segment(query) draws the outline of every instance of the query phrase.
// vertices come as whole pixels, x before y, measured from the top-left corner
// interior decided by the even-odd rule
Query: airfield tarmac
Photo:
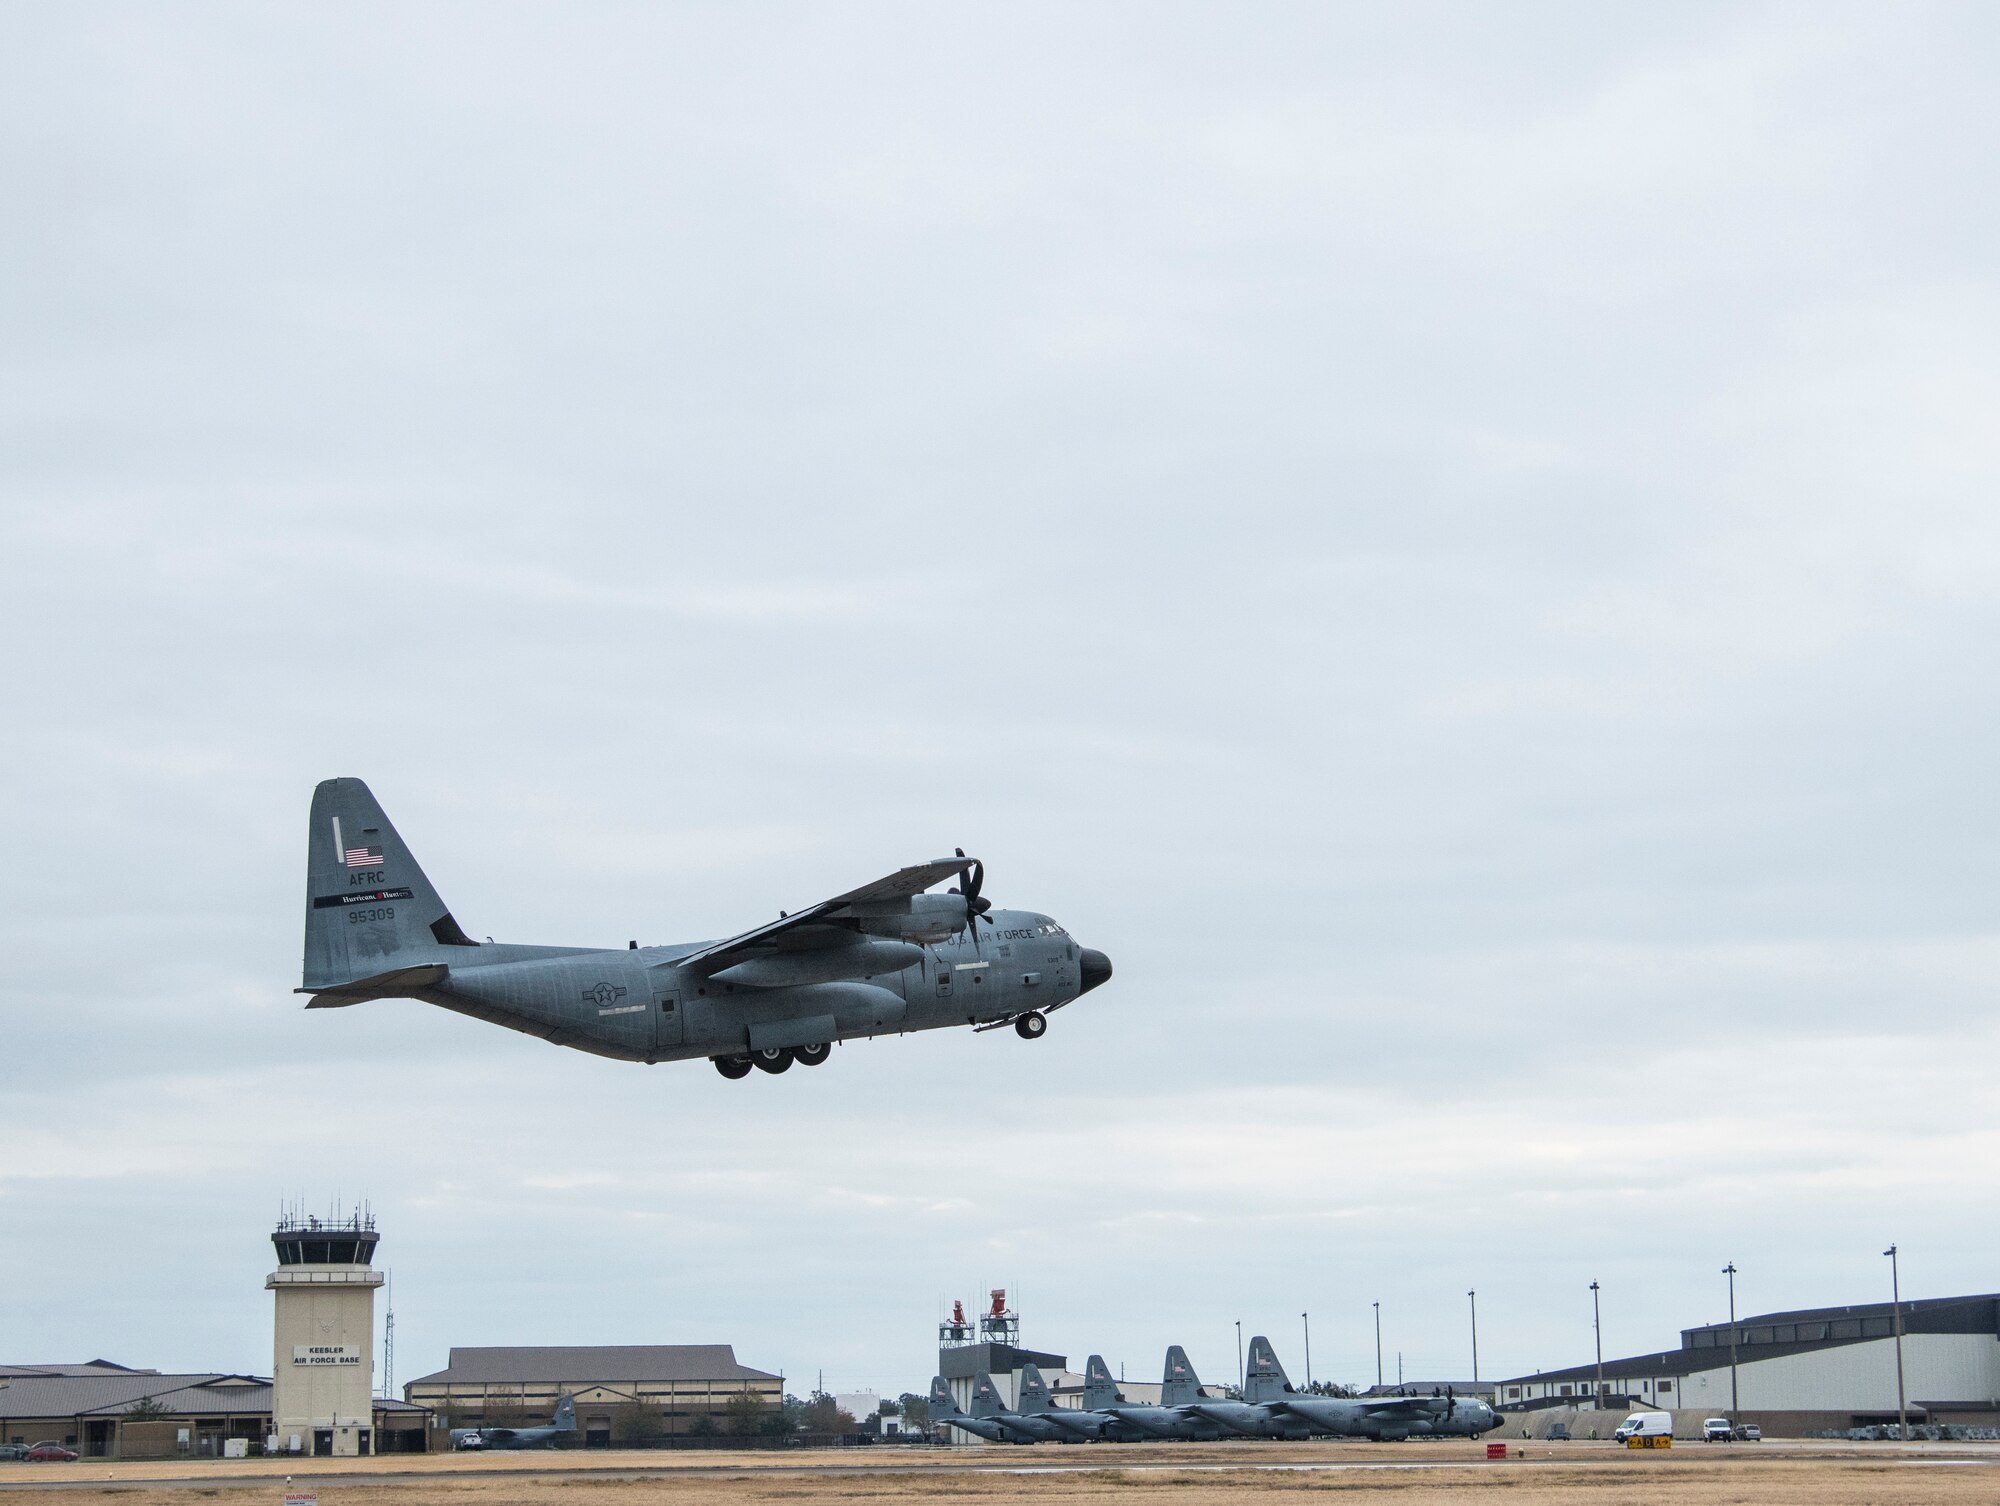
[[[87,1461],[73,1465],[0,1465],[0,1498],[9,1506],[58,1501],[64,1506],[185,1506],[212,1499],[226,1506],[278,1506],[287,1490],[317,1493],[323,1506],[634,1506],[655,1500],[709,1506],[826,1502],[846,1506],[937,1501],[983,1506],[1033,1502],[1037,1506],[1159,1506],[1226,1501],[1272,1506],[1383,1494],[1414,1506],[1777,1506],[1968,1506],[2000,1500],[2000,1444],[1868,1444],[1773,1441],[1745,1446],[1682,1445],[1669,1451],[1630,1452],[1609,1443],[1513,1444],[1505,1462],[1485,1460],[1483,1444],[1249,1443],[1017,1449],[634,1452],[540,1452],[490,1456],[424,1455],[334,1461]]]

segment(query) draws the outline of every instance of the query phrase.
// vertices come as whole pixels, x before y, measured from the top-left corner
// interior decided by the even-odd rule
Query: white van
[[[1665,1411],[1638,1411],[1630,1414],[1614,1433],[1614,1438],[1621,1442],[1629,1442],[1636,1438],[1645,1439],[1663,1437],[1671,1439],[1673,1432],[1673,1423],[1671,1414]]]

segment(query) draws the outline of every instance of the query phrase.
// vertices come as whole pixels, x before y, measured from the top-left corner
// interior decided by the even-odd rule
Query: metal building
[[[1879,1303],[1772,1313],[1683,1330],[1679,1349],[1603,1361],[1603,1394],[1596,1394],[1598,1366],[1593,1362],[1498,1381],[1497,1400],[1503,1410],[1516,1413],[1555,1407],[1684,1409],[1758,1424],[1773,1435],[1894,1423],[1898,1416],[1898,1317],[1895,1304]],[[2000,1425],[2000,1295],[1905,1300],[1900,1304],[1902,1397],[1910,1422]]]
[[[746,1395],[774,1413],[783,1407],[784,1377],[738,1364],[731,1344],[666,1345],[452,1347],[446,1368],[405,1384],[405,1400],[444,1413],[452,1426],[515,1425],[547,1421],[560,1395],[572,1395],[586,1446],[602,1446],[656,1436],[725,1430],[732,1400]]]

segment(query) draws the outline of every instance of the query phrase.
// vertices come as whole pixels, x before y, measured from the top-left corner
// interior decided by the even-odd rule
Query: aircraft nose
[[[1080,970],[1082,982],[1079,995],[1086,993],[1105,982],[1112,976],[1113,970],[1109,957],[1101,951],[1085,948],[1080,953]]]

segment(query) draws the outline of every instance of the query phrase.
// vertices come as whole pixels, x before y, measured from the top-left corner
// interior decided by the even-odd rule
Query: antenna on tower
[[[383,1345],[383,1375],[382,1396],[386,1399],[394,1399],[394,1331],[395,1321],[393,1307],[393,1270],[385,1271],[385,1315]]]

